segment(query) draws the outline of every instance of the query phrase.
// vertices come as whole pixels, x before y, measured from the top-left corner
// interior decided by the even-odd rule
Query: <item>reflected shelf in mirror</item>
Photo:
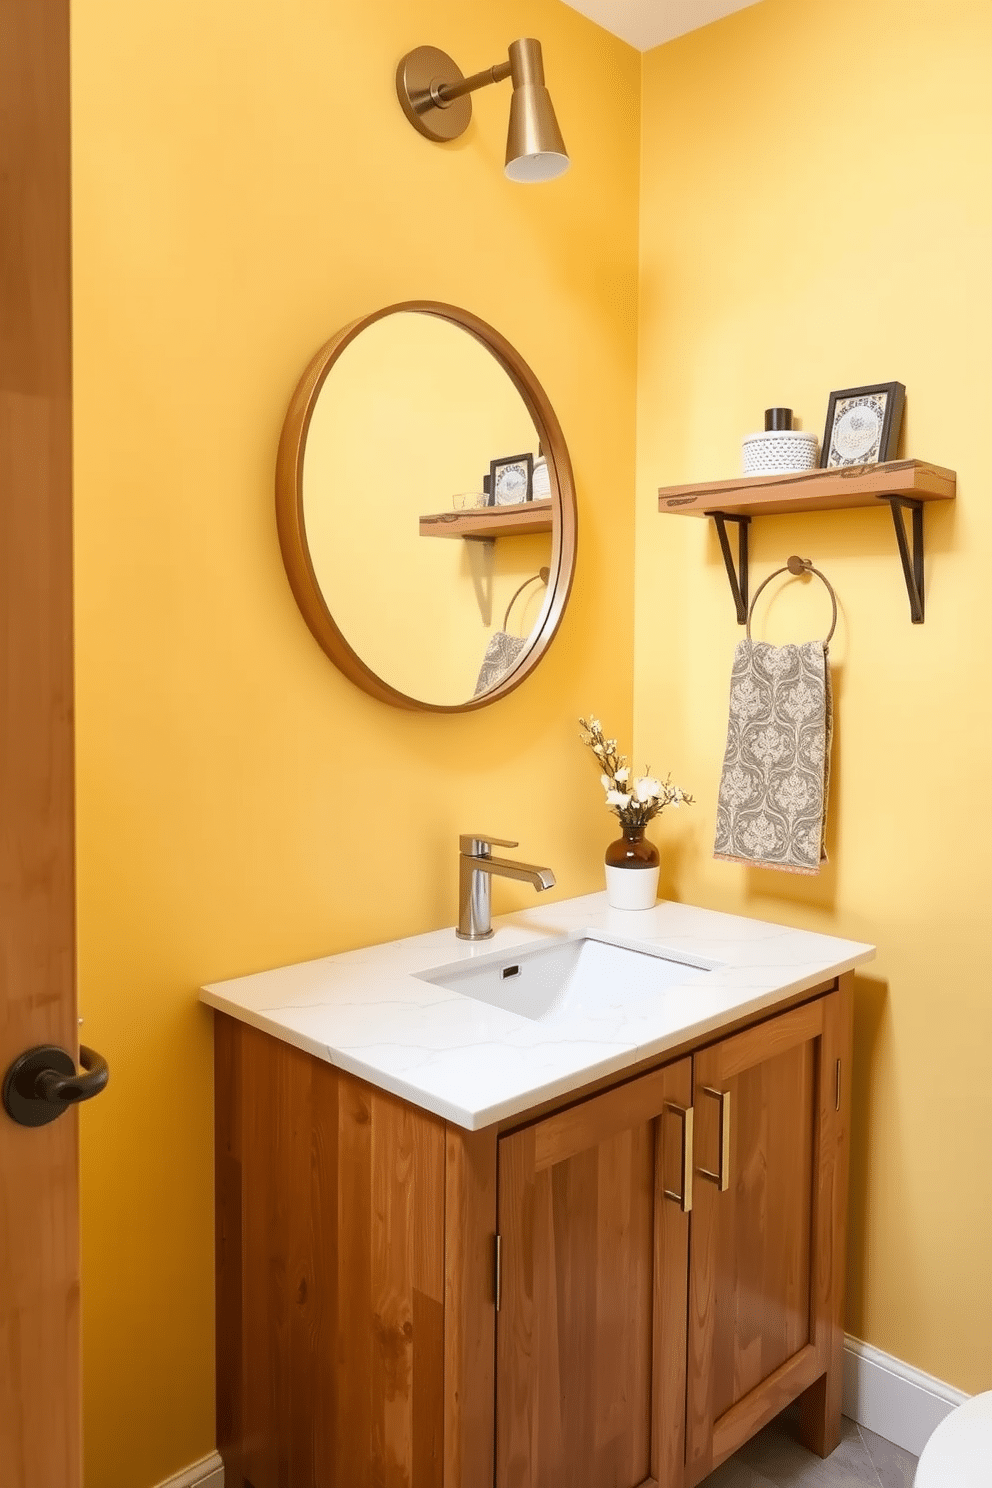
[[[482,539],[550,533],[552,529],[552,501],[547,499],[500,507],[482,507],[468,510],[426,514],[419,517],[421,537]]]

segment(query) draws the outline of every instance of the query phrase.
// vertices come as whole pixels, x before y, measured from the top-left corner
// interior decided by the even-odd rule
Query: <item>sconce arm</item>
[[[437,107],[444,107],[456,99],[486,86],[503,81],[511,75],[511,62],[507,60],[453,84],[433,83],[430,90],[432,100]]]

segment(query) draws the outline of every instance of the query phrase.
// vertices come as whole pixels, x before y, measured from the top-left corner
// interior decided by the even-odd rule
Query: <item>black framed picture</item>
[[[499,506],[520,504],[532,499],[533,465],[533,456],[530,452],[491,460],[490,473],[490,494],[492,505]]]
[[[905,386],[898,382],[888,383],[831,392],[820,459],[820,468],[836,468],[885,462],[896,457],[905,401]]]

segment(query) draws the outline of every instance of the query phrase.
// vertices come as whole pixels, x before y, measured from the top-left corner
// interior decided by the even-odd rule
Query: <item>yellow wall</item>
[[[641,298],[637,478],[635,729],[639,754],[675,728],[667,763],[701,802],[670,825],[669,887],[682,899],[877,942],[879,958],[859,979],[848,1326],[853,1333],[969,1392],[992,1387],[992,1099],[992,999],[989,994],[990,691],[989,687],[992,444],[989,437],[992,231],[992,11],[987,0],[880,0],[868,10],[856,0],[769,0],[646,55],[643,78]],[[765,406],[788,404],[821,435],[829,390],[898,379],[908,387],[903,452],[957,469],[957,504],[926,513],[927,621],[912,627],[888,511],[761,519],[751,527],[754,585],[795,550],[817,562],[835,584],[843,613],[831,651],[838,701],[827,868],[816,881],[713,862],[712,844],[733,647],[739,636],[717,542],[707,523],[657,515],[657,486],[737,474],[740,436],[760,427]],[[818,586],[774,598],[755,633],[775,641],[824,633],[830,604]]]
[[[639,58],[556,0],[505,0],[481,8],[447,0],[378,0],[362,7],[337,0],[170,0],[169,5],[77,0],[74,16],[79,1001],[87,1040],[108,1054],[113,1080],[82,1121],[86,1481],[98,1488],[145,1488],[214,1447],[211,1022],[194,1000],[198,983],[453,923],[458,832],[477,827],[520,838],[521,855],[554,865],[562,896],[596,888],[610,825],[575,720],[590,708],[630,739]],[[469,307],[509,337],[541,378],[565,430],[575,468],[581,533],[576,584],[562,629],[538,672],[504,703],[464,718],[394,712],[359,693],[330,667],[298,614],[280,563],[272,501],[275,448],[288,399],[309,356],[338,327],[381,304],[430,297]],[[509,88],[480,96],[470,132],[453,147],[435,147],[410,129],[394,96],[397,57],[421,42],[445,46],[469,72],[497,61],[515,36],[540,36],[559,118],[576,166],[556,184],[516,187],[501,176]],[[526,887],[498,885],[499,910],[529,901]]]

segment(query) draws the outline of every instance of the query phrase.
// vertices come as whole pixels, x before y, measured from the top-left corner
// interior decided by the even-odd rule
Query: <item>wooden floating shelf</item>
[[[422,537],[492,539],[503,537],[550,533],[552,529],[552,500],[548,499],[498,507],[476,508],[461,512],[450,512],[422,515],[419,520],[419,532]]]
[[[740,625],[746,623],[748,607],[748,525],[754,516],[864,508],[887,504],[891,512],[909,600],[912,623],[924,623],[923,509],[926,502],[956,498],[956,474],[951,470],[919,460],[901,460],[877,464],[750,477],[659,488],[659,511],[669,515],[712,517],[715,523]],[[727,530],[728,521],[738,524],[738,559],[735,565]],[[912,532],[907,535],[902,511],[911,512]]]
[[[659,488],[659,511],[668,514],[706,516],[715,511],[752,516],[819,510],[837,510],[873,506],[895,495],[922,501],[954,499],[956,492],[956,475],[953,471],[920,460],[900,460],[881,464],[800,472],[779,475],[742,477],[729,480]]]

